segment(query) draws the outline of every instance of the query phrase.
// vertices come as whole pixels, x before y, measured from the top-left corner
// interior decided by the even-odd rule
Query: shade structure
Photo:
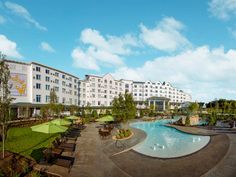
[[[65,118],[71,120],[76,120],[80,118],[76,116],[69,116]]]
[[[101,122],[113,122],[114,120],[113,116],[109,115],[103,117],[102,118],[96,119],[96,121]]]
[[[50,121],[54,124],[64,126],[65,125],[69,125],[72,123],[70,121],[63,119],[57,119]]]
[[[46,122],[48,123],[45,123],[33,126],[31,128],[32,131],[44,133],[50,134],[57,133],[65,132],[68,128],[63,126],[57,125],[51,122]]]

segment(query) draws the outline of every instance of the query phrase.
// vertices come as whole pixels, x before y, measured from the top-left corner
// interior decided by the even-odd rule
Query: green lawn
[[[34,132],[28,127],[24,128],[12,128],[8,130],[8,134],[7,139],[5,145],[5,149],[14,152],[19,153],[27,157],[33,158],[38,161],[42,156],[42,150],[51,145],[52,141],[57,137],[60,135],[58,134],[49,134]],[[0,143],[0,147],[2,148],[2,143]]]

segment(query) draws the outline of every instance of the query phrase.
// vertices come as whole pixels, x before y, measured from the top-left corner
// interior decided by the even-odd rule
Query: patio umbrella
[[[72,120],[76,120],[80,118],[76,116],[68,116],[70,117],[66,117],[66,119]]]
[[[62,119],[57,119],[50,121],[54,124],[63,126],[68,125],[72,124],[71,123],[70,121]]]
[[[31,128],[32,131],[44,133],[50,134],[64,132],[69,128],[63,126],[57,125],[51,122],[46,122],[48,123],[45,123],[33,126]]]
[[[101,122],[113,122],[114,120],[113,116],[109,115],[103,117],[102,118],[96,119],[96,121]]]

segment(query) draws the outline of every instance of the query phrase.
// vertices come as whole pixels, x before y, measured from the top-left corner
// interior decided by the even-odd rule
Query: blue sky
[[[0,50],[12,59],[24,61],[35,61],[78,75],[81,79],[86,74],[102,74],[110,72],[117,78],[122,78],[138,80],[167,81],[179,88],[192,94],[194,100],[207,101],[219,98],[236,99],[236,5],[236,0],[201,0],[195,1],[183,0],[179,1],[167,0],[108,0],[98,1],[92,0],[80,1],[74,0],[66,1],[62,0],[58,1],[54,0],[49,1],[43,0],[33,2],[29,0],[2,1],[0,3]]]

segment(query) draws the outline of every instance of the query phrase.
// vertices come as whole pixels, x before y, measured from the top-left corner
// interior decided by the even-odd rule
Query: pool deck
[[[175,128],[188,133],[204,135],[211,135],[211,140],[209,144],[201,150],[185,157],[169,159],[152,158],[138,153],[131,148],[145,139],[146,135],[143,131],[137,129],[133,129],[134,133],[134,136],[128,140],[120,141],[116,144],[116,141],[111,139],[111,137],[105,139],[101,139],[98,134],[98,123],[92,123],[87,125],[87,128],[81,132],[81,137],[78,138],[74,164],[68,176],[95,177],[150,177],[154,176],[175,177],[190,177],[200,177],[198,176],[207,177],[234,177],[236,173],[236,134],[223,134],[215,133],[214,131],[190,127],[175,127]],[[112,133],[115,134],[116,130]]]

